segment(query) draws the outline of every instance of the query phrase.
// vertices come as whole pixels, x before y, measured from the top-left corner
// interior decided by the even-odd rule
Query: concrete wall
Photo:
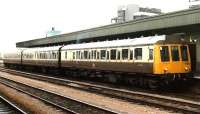
[[[127,7],[125,16],[125,20],[128,21],[133,20],[133,17],[134,13],[139,12],[139,6],[134,4],[131,4],[127,5]]]

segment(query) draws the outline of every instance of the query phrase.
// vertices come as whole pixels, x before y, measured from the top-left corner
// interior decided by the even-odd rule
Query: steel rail
[[[17,104],[9,100],[3,96],[0,96],[0,99],[7,103],[7,105],[8,103],[10,107],[11,106],[15,111],[16,109],[17,113],[22,114],[27,114],[27,113],[24,109],[20,108]],[[7,113],[9,114],[9,112],[4,112]],[[0,111],[0,113],[1,113],[1,112]]]
[[[105,107],[100,107],[100,106],[89,103],[82,101],[79,100],[71,97],[60,95],[62,94],[55,93],[55,92],[40,88],[32,87],[34,86],[29,85],[19,82],[14,81],[6,78],[0,77],[0,83],[2,83],[6,85],[22,92],[26,94],[30,95],[34,97],[50,104],[57,107],[61,108],[61,109],[66,111],[70,113],[77,114],[90,111],[91,113],[95,113],[97,112],[105,114],[115,114],[119,113]],[[76,109],[76,106],[81,109],[74,110],[72,107],[75,107]],[[68,103],[72,106],[63,106],[63,104],[67,104]],[[34,93],[29,92],[31,91],[34,91]],[[29,89],[23,89],[25,87]],[[23,86],[23,87],[19,87],[19,86]],[[13,82],[14,84],[14,85],[12,84]],[[3,82],[2,80],[3,78]],[[44,96],[45,94],[45,98]],[[36,94],[37,93],[39,94]],[[62,102],[64,103],[61,103]],[[78,106],[79,105],[81,106]]]
[[[200,103],[198,102],[191,101],[177,98],[173,98],[156,94],[145,93],[141,92],[136,92],[123,89],[119,89],[115,88],[107,87],[100,85],[96,85],[83,82],[69,80],[52,77],[41,75],[24,72],[13,70],[6,70],[9,71],[11,73],[21,75],[19,76],[24,76],[26,77],[35,79],[49,82],[67,86],[72,87],[77,89],[86,90],[91,92],[95,92],[101,94],[107,95],[118,98],[123,99],[130,101],[138,102],[146,104],[153,105],[164,108],[171,109],[182,112],[187,113],[199,113],[200,111]]]

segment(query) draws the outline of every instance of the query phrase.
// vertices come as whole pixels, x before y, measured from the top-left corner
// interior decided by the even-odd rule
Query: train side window
[[[96,55],[97,51],[95,49],[94,51],[94,58],[92,59],[96,59],[97,58]]]
[[[101,55],[100,53],[101,57],[99,57],[103,60],[107,59],[106,58],[106,50],[102,50],[100,51]]]
[[[78,56],[80,60],[81,58],[81,51],[78,51]]]
[[[100,53],[101,52],[97,51],[97,59],[99,59]]]
[[[128,49],[122,49],[122,59],[124,60],[128,60]]]
[[[81,59],[84,59],[84,52],[81,52]]]
[[[162,62],[169,61],[169,50],[168,46],[161,46],[160,48],[160,52],[161,60]]]
[[[50,59],[53,59],[52,54],[52,52],[48,53],[50,54]]]
[[[109,59],[113,60],[116,60],[116,49],[113,49],[109,52],[112,52],[110,53],[111,55],[110,56],[112,57]]]
[[[45,59],[45,52],[43,52],[43,59]]]
[[[88,53],[88,51],[84,51],[84,59],[87,59]]]
[[[76,51],[76,59],[78,59],[78,51]]]
[[[60,52],[56,51],[56,58],[54,59],[58,59],[59,55],[59,53]]]
[[[46,56],[46,59],[49,59],[49,53],[47,52],[45,52]]]
[[[57,53],[56,52],[52,52],[52,59],[56,59],[57,57]]]
[[[37,60],[38,56],[37,58],[37,53],[35,53],[35,57]]]
[[[47,58],[50,59],[51,59],[50,54],[50,52],[47,53]]]
[[[45,59],[47,59],[47,52],[45,52]]]
[[[41,51],[39,56],[41,56],[38,58],[42,59],[42,54]]]
[[[153,49],[149,49],[149,60],[153,60]]]
[[[92,52],[88,51],[88,59],[91,59],[91,53]]]
[[[41,59],[44,59],[44,53],[42,51],[41,55]]]
[[[48,59],[51,59],[51,52],[48,52]]]
[[[54,59],[54,53],[52,51],[50,56],[52,56],[49,58]]]
[[[133,60],[133,50],[130,50],[130,60]]]
[[[109,52],[111,51],[107,51],[106,55],[107,53],[107,60],[109,60],[110,56],[109,57],[110,53]]]
[[[181,53],[182,61],[188,61],[187,46],[181,46]]]
[[[43,56],[41,52],[40,55],[40,59],[43,59]]]
[[[51,59],[50,57],[50,53],[48,51],[47,56],[48,57],[46,58]]]
[[[65,53],[65,59],[67,59],[67,50]]]
[[[40,59],[40,53],[38,51],[37,56],[37,58]]]
[[[91,60],[92,59],[96,59],[96,50],[92,50]]]
[[[81,59],[81,51],[78,51],[78,59]]]
[[[94,59],[94,50],[92,50],[91,53],[91,59]]]
[[[76,59],[80,59],[80,51],[76,51]]]
[[[73,52],[73,59],[75,59],[75,52]]]
[[[117,52],[117,60],[120,60],[121,56],[121,53],[119,49]]]
[[[45,56],[43,52],[42,53],[42,59],[44,59],[44,55]]]
[[[179,61],[179,51],[178,46],[171,46],[171,50],[172,58],[173,61]]]
[[[45,52],[46,56],[46,59],[50,59],[47,57],[49,56],[48,52]]]
[[[136,60],[142,60],[142,48],[135,48],[134,53],[135,54],[134,57]]]

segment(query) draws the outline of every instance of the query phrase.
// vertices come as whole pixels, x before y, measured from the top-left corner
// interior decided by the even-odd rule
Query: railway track
[[[41,75],[29,73],[18,71],[6,69],[2,69],[1,67],[1,71],[3,71],[8,72],[13,74],[22,76],[39,80],[50,82],[58,84],[67,86],[78,89],[84,90],[101,94],[126,100],[130,102],[137,102],[163,108],[168,109],[179,112],[188,113],[197,113],[199,114],[200,110],[200,103],[188,100],[186,100],[178,98],[173,98],[156,94],[146,93],[142,92],[130,91],[128,90],[115,88],[107,87],[100,85],[91,84],[83,82],[69,80],[52,77]]]
[[[94,114],[98,113],[103,114],[114,114],[118,113],[111,110],[97,106],[81,101],[78,100],[70,97],[63,96],[57,93],[43,89],[39,88],[36,88],[30,85],[28,85],[11,80],[1,77],[0,79],[0,83],[4,84],[5,85],[15,89],[38,99],[43,101],[44,102],[54,106],[54,107],[58,108],[58,110],[72,114],[80,114],[78,113],[87,114]]]
[[[16,104],[6,99],[5,97],[1,96],[0,97],[0,114],[27,114],[26,111],[25,111],[17,106]]]

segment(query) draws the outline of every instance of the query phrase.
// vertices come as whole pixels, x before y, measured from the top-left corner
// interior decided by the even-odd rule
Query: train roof
[[[29,52],[42,51],[58,51],[61,46],[50,46],[52,47],[47,47],[33,48],[27,48],[23,51],[25,52]]]
[[[129,39],[117,40],[109,41],[97,42],[85,43],[79,44],[75,44],[67,45],[62,48],[62,50],[64,49],[68,50],[66,49],[80,49],[95,48],[111,47],[122,47],[129,46],[144,45],[148,45],[158,43],[156,42],[164,40],[166,39],[166,35],[162,35],[158,36],[152,36],[139,38]]]
[[[21,53],[22,50],[24,50],[24,48],[14,48],[10,50],[7,50],[7,51],[3,53],[3,55],[10,54],[16,54]]]
[[[157,43],[158,41],[162,41],[166,39],[166,35],[161,35],[159,36],[153,36],[145,37],[130,39],[117,40],[109,41],[93,42],[87,43],[75,44],[71,44],[63,46],[63,48],[62,49],[62,50],[73,49],[80,49],[95,48],[112,47],[120,47],[129,46],[144,45],[148,45]],[[25,48],[24,47],[23,52],[28,52],[45,51],[58,51],[60,47],[62,47],[62,46],[50,46],[52,47],[48,47],[32,48]]]

